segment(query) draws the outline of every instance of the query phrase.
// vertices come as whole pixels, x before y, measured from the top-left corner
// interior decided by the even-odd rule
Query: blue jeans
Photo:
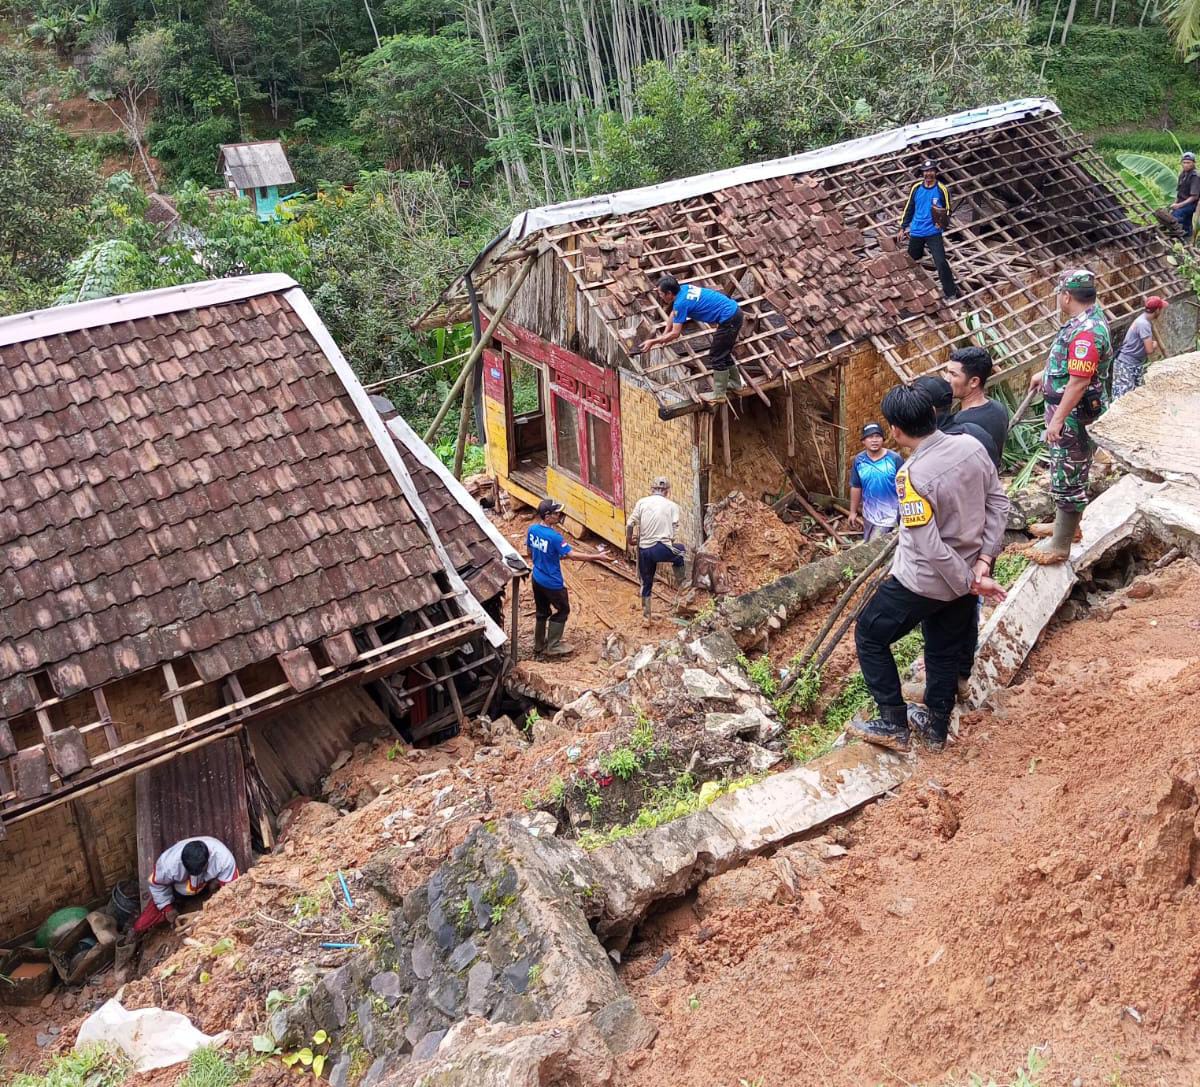
[[[641,598],[648,598],[651,594],[658,563],[669,563],[678,568],[684,567],[684,545],[673,546],[663,541],[646,548],[638,548],[638,570],[641,583]]]
[[[1180,223],[1184,230],[1185,234],[1185,238],[1191,238],[1193,231],[1193,218],[1197,206],[1193,204],[1183,208],[1172,210],[1171,215],[1174,219]]]

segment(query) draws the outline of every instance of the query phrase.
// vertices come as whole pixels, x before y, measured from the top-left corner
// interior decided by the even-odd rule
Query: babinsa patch
[[[897,473],[896,482],[900,519],[902,524],[908,527],[920,527],[929,523],[933,517],[933,510],[929,501],[912,486],[907,468],[903,468]]]

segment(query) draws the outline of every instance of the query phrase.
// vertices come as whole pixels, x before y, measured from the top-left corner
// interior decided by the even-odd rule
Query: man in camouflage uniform
[[[1095,277],[1089,270],[1077,269],[1065,273],[1059,282],[1058,303],[1061,314],[1066,318],[1050,350],[1045,370],[1031,377],[1030,389],[1040,386],[1045,398],[1046,441],[1049,447],[1051,492],[1057,510],[1053,524],[1031,526],[1032,535],[1045,537],[1027,553],[1032,560],[1044,565],[1064,562],[1068,558],[1072,542],[1080,538],[1079,527],[1087,501],[1086,490],[1095,447],[1086,429],[1108,406],[1106,383],[1114,359],[1108,323],[1096,299]]]

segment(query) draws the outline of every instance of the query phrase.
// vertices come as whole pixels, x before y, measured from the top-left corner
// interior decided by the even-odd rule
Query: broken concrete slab
[[[1045,628],[1072,591],[1078,572],[1096,563],[1113,548],[1131,540],[1145,527],[1143,505],[1165,486],[1127,475],[1088,506],[1081,525],[1082,541],[1073,546],[1069,562],[1051,566],[1029,565],[1010,588],[1006,600],[995,609],[980,632],[975,668],[972,673],[967,704],[975,709],[983,705],[995,690],[1009,685]]]
[[[764,743],[777,737],[783,730],[782,723],[769,717],[756,707],[750,707],[738,713],[709,713],[705,715],[705,731],[726,739],[749,736],[754,738],[758,743]]]
[[[721,797],[704,810],[596,850],[590,858],[605,905],[596,932],[608,946],[623,949],[637,924],[655,902],[685,894],[705,878],[723,872],[756,854],[782,844],[852,810],[898,786],[911,775],[912,759],[869,745],[857,744],[837,749],[805,765],[772,776],[760,782]]]
[[[1145,500],[1141,507],[1149,531],[1200,561],[1200,491],[1188,486],[1170,483],[1164,485]]]
[[[1180,483],[1200,489],[1200,429],[1195,425],[1200,416],[1200,352],[1192,352],[1156,363],[1147,369],[1145,385],[1114,401],[1110,409],[1088,429],[1095,441],[1125,467],[1148,478]]]
[[[701,701],[733,702],[735,695],[734,689],[719,676],[701,669],[689,668],[683,670],[682,681],[688,697]]]

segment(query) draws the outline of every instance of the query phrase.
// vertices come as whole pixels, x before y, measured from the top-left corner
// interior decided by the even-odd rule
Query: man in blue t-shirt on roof
[[[737,301],[718,291],[692,284],[682,284],[672,275],[663,273],[658,280],[656,288],[662,304],[671,311],[665,331],[644,341],[633,353],[639,353],[670,343],[679,338],[684,324],[690,320],[716,325],[712,338],[707,361],[712,373],[712,395],[705,398],[718,403],[726,400],[729,387],[739,388],[742,384],[732,353],[743,322],[743,313]]]
[[[902,242],[906,230],[908,234],[907,252],[912,260],[919,261],[927,249],[937,270],[944,296],[949,300],[957,297],[957,288],[946,257],[942,231],[949,225],[951,205],[947,187],[938,177],[937,163],[927,159],[921,166],[921,177],[910,189],[896,239]]]

